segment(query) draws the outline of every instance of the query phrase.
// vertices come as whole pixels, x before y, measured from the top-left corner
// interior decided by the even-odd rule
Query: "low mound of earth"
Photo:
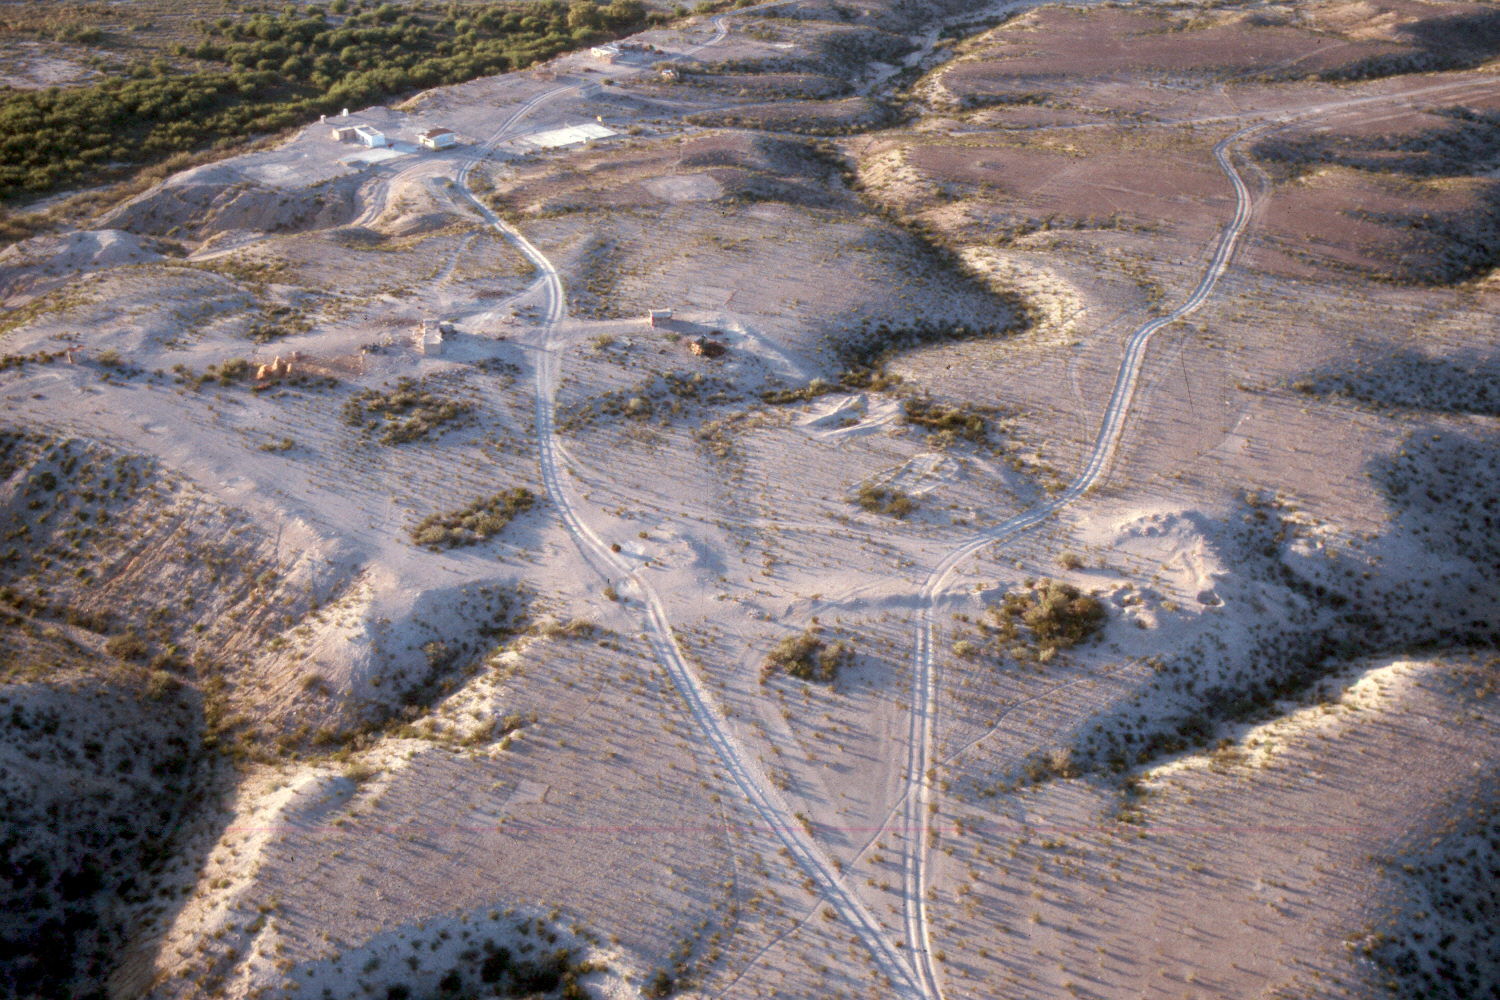
[[[1495,248],[1500,234],[1500,184],[1493,176],[1500,154],[1500,113],[1495,95],[1476,94],[1461,104],[1439,106],[1332,127],[1294,126],[1257,141],[1251,151],[1281,181],[1266,220],[1267,244],[1295,262],[1292,272],[1319,264],[1350,270],[1372,278],[1422,284],[1455,284],[1488,274],[1500,259]]]
[[[1493,895],[1493,795],[1478,789],[1493,773],[1474,753],[1497,737],[1493,695],[1478,701],[1464,690],[1486,672],[1483,655],[1366,663],[1348,674],[1315,705],[1298,705],[1257,728],[1225,734],[1216,749],[1131,774],[1123,793],[1105,791],[1089,779],[1061,778],[1001,796],[997,805],[971,801],[952,808],[955,835],[942,838],[952,901],[940,923],[951,989],[978,996],[998,983],[1027,996],[1069,997],[1087,988],[1097,996],[1152,994],[1167,985],[1173,994],[1369,997],[1435,987],[1439,996],[1473,996],[1455,984],[1484,983],[1493,966],[1486,907]],[[1017,947],[1049,956],[1046,963],[1011,961]],[[985,941],[995,927],[1004,927],[1005,950]],[[1031,722],[1014,716],[1007,729]]]
[[[1456,284],[1489,274],[1500,260],[1500,181],[1487,178],[1458,178],[1437,182],[1414,182],[1406,178],[1329,167],[1281,187],[1266,216],[1266,232],[1257,251],[1257,261],[1269,271],[1293,277],[1343,273],[1405,284]]]
[[[1021,321],[1016,302],[976,283],[902,228],[872,217],[842,180],[843,165],[826,146],[812,141],[741,131],[717,131],[678,139],[644,141],[628,151],[584,153],[521,164],[497,178],[490,203],[518,220],[530,238],[565,262],[575,276],[567,287],[572,310],[591,319],[622,320],[668,304],[711,313],[726,306],[762,331],[755,342],[778,356],[773,366],[779,379],[803,381],[826,371],[831,345],[883,322],[896,329],[906,326],[914,287],[932,306],[916,325],[966,324],[970,329],[1007,330]],[[721,257],[712,283],[704,283],[698,263],[706,251]],[[662,335],[711,332],[688,324]]]
[[[356,180],[334,181],[312,187],[285,189],[238,177],[224,168],[211,166],[189,172],[148,191],[108,214],[102,221],[105,226],[144,236],[165,237],[196,244],[223,232],[278,233],[314,230],[344,224],[354,217]]]
[[[7,514],[11,550],[0,573],[6,599],[40,624],[79,623],[121,657],[163,671],[174,683],[189,684],[213,696],[207,727],[214,737],[239,742],[244,753],[255,755],[280,731],[337,717],[339,711],[326,692],[310,690],[298,697],[285,717],[264,700],[266,678],[254,676],[271,639],[306,614],[313,595],[335,600],[346,583],[320,559],[316,540],[303,536],[299,554],[289,559],[281,555],[276,534],[268,537],[245,513],[227,509],[153,463],[76,439],[60,440],[11,431],[0,437],[0,508]],[[294,525],[283,525],[277,535],[297,531]]]
[[[1433,357],[1412,350],[1369,362],[1354,370],[1332,370],[1313,373],[1293,382],[1292,388],[1309,395],[1349,399],[1369,406],[1426,413],[1471,414],[1492,417],[1500,416],[1500,359],[1468,356]]]
[[[639,145],[626,155],[607,152],[545,160],[522,167],[498,180],[490,201],[506,213],[542,216],[589,210],[627,210],[686,200],[725,203],[768,201],[810,207],[846,207],[849,201],[837,192],[835,169],[807,143],[744,132],[721,132]]]
[[[690,121],[704,126],[758,129],[773,132],[801,132],[819,134],[837,134],[843,132],[860,131],[888,122],[892,116],[889,108],[870,98],[854,97],[840,100],[820,101],[778,101],[773,103],[743,105],[727,111],[702,112],[692,116]]]
[[[174,249],[171,245],[118,230],[101,230],[35,237],[12,245],[0,251],[0,300],[17,306],[43,292],[59,286],[80,273],[160,260]]]
[[[1025,14],[971,48],[923,83],[922,97],[959,109],[1032,101],[1038,98],[1075,99],[1106,84],[1132,80],[1187,76],[1208,83],[1254,80],[1359,79],[1476,65],[1500,55],[1500,18],[1463,4],[1358,4],[1362,16],[1352,16],[1350,4],[1314,4],[1283,12],[1245,13],[1234,11],[1045,8]]]

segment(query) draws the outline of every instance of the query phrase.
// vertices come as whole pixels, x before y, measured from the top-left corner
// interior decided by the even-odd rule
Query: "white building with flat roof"
[[[452,130],[444,127],[435,127],[419,134],[418,139],[419,144],[425,148],[433,150],[445,149],[456,145],[458,138],[458,134]]]
[[[362,124],[355,126],[353,130],[356,141],[369,148],[381,148],[389,146],[389,141],[383,133],[371,126]]]

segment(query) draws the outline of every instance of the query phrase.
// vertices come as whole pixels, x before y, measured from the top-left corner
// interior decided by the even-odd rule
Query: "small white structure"
[[[537,133],[523,137],[522,141],[538,148],[558,148],[604,138],[615,136],[617,132],[603,125],[596,123],[586,123]]]
[[[656,328],[671,320],[673,316],[673,309],[653,309],[649,311],[647,319],[648,325],[652,328]]]
[[[356,123],[354,124],[337,124],[331,127],[332,137],[339,142],[355,142],[370,148],[380,148],[389,147],[390,143],[386,136],[378,130],[366,124]]]
[[[415,338],[417,349],[421,354],[431,356],[440,356],[443,352],[443,345],[445,338],[445,326],[449,332],[453,329],[451,325],[435,320],[423,320]]]
[[[419,134],[418,139],[419,144],[425,148],[433,150],[438,150],[452,147],[458,142],[458,134],[452,130],[444,127],[435,127]]]
[[[366,147],[373,148],[381,148],[389,146],[389,141],[385,135],[378,130],[368,125],[356,125],[353,130],[356,140]]]
[[[595,46],[590,49],[591,56],[605,63],[614,64],[621,54],[621,47],[616,43],[611,43]]]

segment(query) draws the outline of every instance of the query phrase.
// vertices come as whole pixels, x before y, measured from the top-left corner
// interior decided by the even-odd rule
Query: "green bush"
[[[1000,604],[988,607],[986,628],[1014,653],[1029,650],[1037,661],[1044,662],[1061,650],[1072,648],[1094,637],[1103,626],[1107,617],[1105,606],[1094,596],[1084,594],[1072,585],[1044,578],[1007,593]]]
[[[887,514],[902,520],[915,509],[916,503],[910,495],[895,487],[879,487],[867,484],[860,487],[857,494],[857,502],[862,509],[875,513]]]
[[[477,544],[499,533],[519,514],[531,508],[535,502],[535,495],[523,486],[476,500],[459,509],[426,517],[411,530],[410,537],[415,544],[435,551],[450,548]]]
[[[823,683],[833,682],[841,668],[853,661],[853,648],[843,640],[828,642],[823,639],[818,628],[812,626],[801,634],[783,639],[771,650],[763,667],[763,681],[771,674],[779,671],[802,680]]]

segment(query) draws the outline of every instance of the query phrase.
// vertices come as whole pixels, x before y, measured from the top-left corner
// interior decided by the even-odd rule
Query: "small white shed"
[[[452,147],[458,142],[458,134],[450,129],[443,127],[435,127],[419,134],[418,139],[420,145],[427,149],[438,150]]]
[[[382,148],[389,146],[389,141],[383,133],[369,125],[356,125],[353,130],[355,139],[368,148]]]

